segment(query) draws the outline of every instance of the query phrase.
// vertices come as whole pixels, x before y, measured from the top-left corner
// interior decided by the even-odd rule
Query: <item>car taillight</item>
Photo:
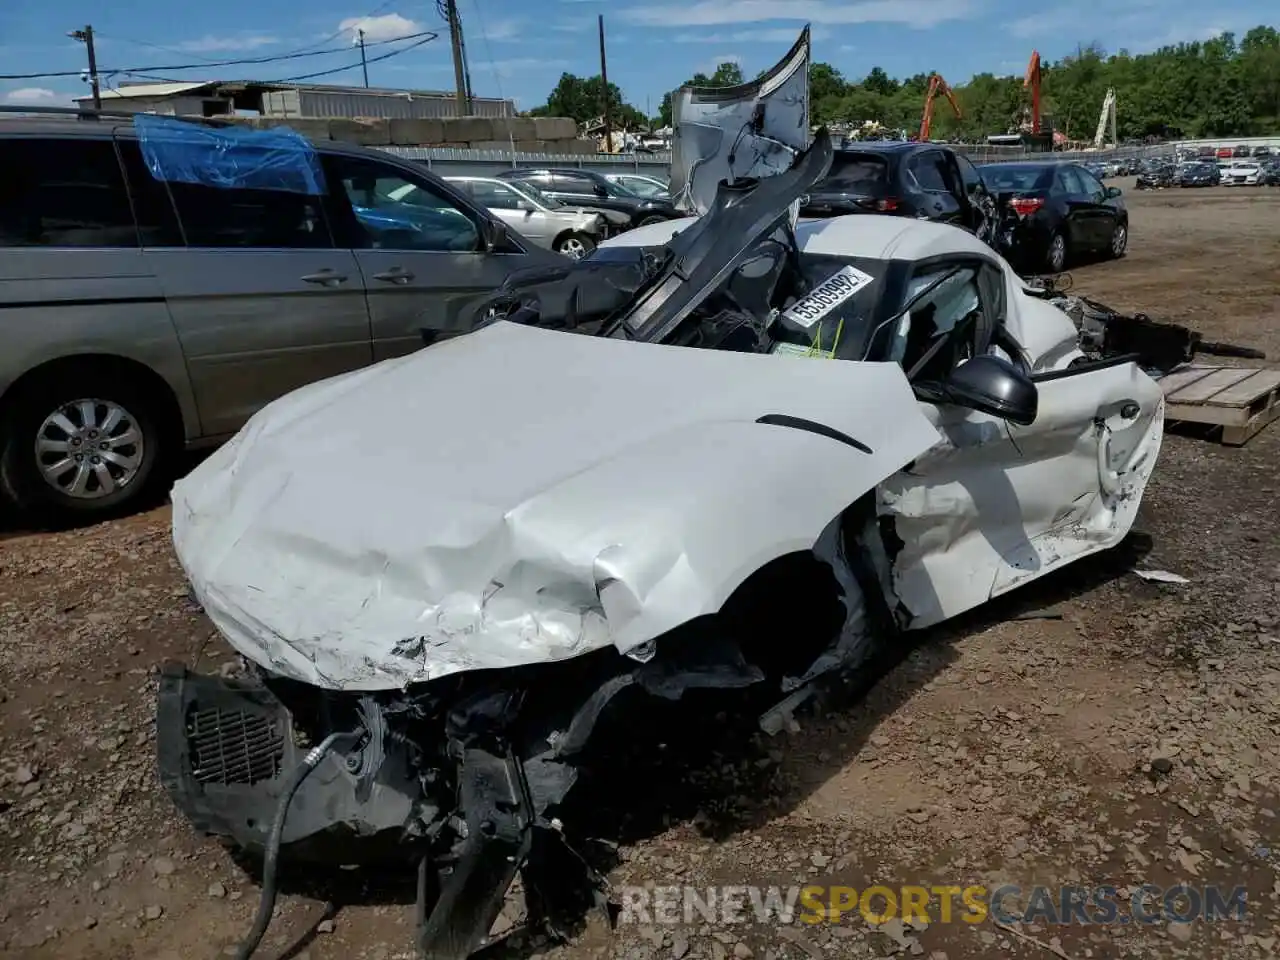
[[[1043,207],[1045,203],[1044,198],[1014,198],[1009,203],[1012,210],[1021,217],[1025,217],[1033,215]]]

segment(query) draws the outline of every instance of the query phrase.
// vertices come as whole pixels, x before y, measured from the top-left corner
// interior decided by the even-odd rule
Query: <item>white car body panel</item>
[[[1129,532],[1159,452],[1163,428],[1163,394],[1154,380],[1130,364],[1040,382],[1039,415],[1031,427],[1019,427],[971,410],[920,402],[921,411],[939,431],[941,441],[910,467],[880,485],[880,510],[892,518],[903,548],[893,561],[893,591],[912,616],[903,626],[925,627],[960,613],[1077,558],[1117,544]],[[997,265],[1006,277],[1004,327],[1022,347],[1034,374],[1062,371],[1081,357],[1076,326],[1062,310],[1026,292],[1022,279],[1002,257],[967,231],[950,225],[903,218],[859,215],[799,222],[795,231],[802,253],[917,262],[936,257],[974,257]],[[608,246],[657,245],[694,220],[686,219],[630,232],[607,242]],[[1127,403],[1137,404],[1139,415],[1126,421],[1117,412]]]
[[[275,673],[328,689],[364,690],[397,688],[461,671],[561,660],[610,645],[641,658],[649,641],[699,615],[714,612],[748,575],[778,555],[812,548],[834,516],[939,440],[896,364],[810,364],[763,355],[706,351],[581,336],[500,322],[469,335],[297,391],[261,410],[238,435],[173,488],[174,546],[200,603],[236,650]],[[767,413],[803,418],[854,437],[874,453],[804,430],[754,422]],[[406,444],[406,424],[421,440]]]
[[[1237,161],[1221,168],[1221,185],[1258,185],[1261,181],[1261,166],[1254,162],[1241,162]]]

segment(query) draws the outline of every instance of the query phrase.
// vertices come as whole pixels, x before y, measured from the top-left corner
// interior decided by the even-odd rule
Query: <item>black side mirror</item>
[[[597,197],[604,198],[608,196],[608,191],[604,185],[596,183],[594,186],[593,192]]]
[[[1022,426],[1034,424],[1038,409],[1038,391],[1034,382],[1012,362],[994,355],[982,355],[968,360],[955,368],[943,386],[948,401],[962,407],[989,414]]]
[[[502,248],[507,245],[509,233],[507,225],[504,221],[493,218],[485,220],[484,243],[486,252],[493,252]]]
[[[1120,197],[1122,194],[1122,190],[1118,187],[1113,186],[1106,188],[1105,195],[1107,199],[1114,199]]]

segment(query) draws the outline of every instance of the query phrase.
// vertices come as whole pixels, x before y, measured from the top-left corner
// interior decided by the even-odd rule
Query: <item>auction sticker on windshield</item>
[[[807,330],[873,281],[873,277],[850,265],[843,268],[813,289],[810,293],[785,310],[781,317],[795,325]]]

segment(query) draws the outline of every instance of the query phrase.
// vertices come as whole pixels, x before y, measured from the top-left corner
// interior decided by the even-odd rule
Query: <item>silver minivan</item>
[[[547,197],[531,184],[506,182],[495,178],[475,177],[449,177],[445,179],[465,192],[518,233],[539,245],[575,259],[580,259],[588,254],[609,235],[607,223],[600,212],[573,207]]]
[[[474,302],[521,266],[564,261],[518,236],[471,199],[415,163],[337,141],[316,144],[327,187],[322,195],[211,186],[157,179],[148,169],[130,119],[91,114],[83,117],[0,117],[0,345],[0,493],[24,511],[87,519],[118,510],[163,476],[176,451],[225,440],[268,402],[308,383],[360,368],[472,329]]]

